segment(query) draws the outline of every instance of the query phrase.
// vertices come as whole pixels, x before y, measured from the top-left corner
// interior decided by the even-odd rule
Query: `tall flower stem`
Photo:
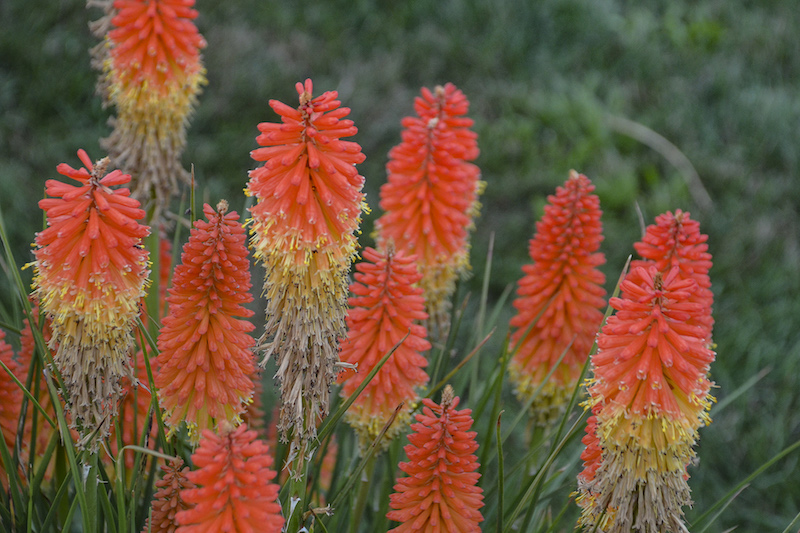
[[[372,455],[368,460],[362,474],[357,497],[353,510],[352,518],[350,521],[350,532],[355,533],[358,531],[359,519],[363,516],[372,483],[376,460],[376,456]]]

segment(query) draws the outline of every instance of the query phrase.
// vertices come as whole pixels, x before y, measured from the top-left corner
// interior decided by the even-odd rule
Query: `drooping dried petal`
[[[391,499],[390,505],[393,510],[386,515],[390,519],[401,523],[390,532],[459,533],[480,532],[479,523],[484,520],[479,510],[483,505],[483,491],[477,484],[479,478],[477,458],[474,454],[478,447],[475,439],[476,433],[469,431],[473,423],[470,409],[456,410],[460,399],[454,396],[452,387],[448,386],[444,389],[441,406],[428,399],[422,399],[425,406],[421,414],[416,415],[417,423],[411,425],[413,433],[409,435],[410,444],[404,448],[409,460],[398,467],[408,475],[397,480]]]
[[[222,428],[220,436],[206,429],[202,434],[199,447],[191,458],[196,469],[185,476],[198,487],[181,490],[181,497],[191,508],[177,512],[178,533],[204,533],[211,532],[250,533],[254,532],[279,533],[284,523],[280,505],[277,501],[279,487],[271,481],[277,476],[272,468],[273,462],[268,446],[256,438],[256,433],[241,425],[233,431],[229,425]]]
[[[145,215],[126,188],[110,188],[130,182],[130,176],[116,170],[106,174],[107,158],[93,165],[85,151],[79,150],[77,154],[86,167],[76,170],[65,164],[57,166],[58,173],[80,183],[76,186],[55,180],[46,181],[48,198],[41,200],[38,205],[47,213],[47,228],[36,235],[34,294],[42,309],[52,321],[51,349],[56,350],[54,360],[65,381],[69,409],[84,441],[80,445],[91,444],[85,439],[97,429],[99,438],[107,435],[122,394],[121,377],[132,375],[129,357],[133,343],[131,331],[139,310],[139,302],[144,295],[148,274],[148,252],[142,248],[142,239],[149,234],[149,228],[136,222]]]
[[[240,422],[240,416],[253,394],[252,376],[255,366],[251,349],[255,340],[248,333],[255,328],[247,319],[254,313],[243,305],[252,301],[249,265],[245,231],[236,212],[227,212],[228,204],[223,200],[218,206],[218,212],[205,203],[204,213],[208,221],[196,220],[182,255],[182,264],[176,268],[168,302],[170,306],[169,315],[164,318],[158,339],[159,354],[155,379],[161,405],[165,410],[165,422],[174,432],[184,420],[192,432],[213,428],[223,419],[235,425]]]
[[[196,104],[201,85],[207,83],[199,51],[207,45],[192,21],[199,15],[193,8],[195,0],[114,0],[101,24],[97,26],[108,30],[104,47],[95,49],[95,64],[102,68],[102,80],[98,85],[105,99],[117,108],[117,117],[111,121],[114,129],[110,137],[101,142],[115,164],[134,176],[133,195],[144,203],[154,198],[158,210],[164,207],[177,191],[179,181],[189,182],[189,175],[179,162],[186,142],[186,124]]]
[[[402,142],[390,151],[387,167],[388,181],[381,188],[381,207],[385,212],[376,223],[379,246],[392,241],[398,250],[417,256],[432,330],[445,337],[449,322],[450,300],[458,277],[466,273],[469,267],[469,232],[479,208],[478,197],[483,187],[479,168],[470,162],[478,157],[477,135],[470,129],[474,121],[465,117],[469,104],[464,94],[449,82],[443,87],[438,85],[433,92],[423,87],[422,95],[415,100],[416,117],[403,118]]]
[[[354,135],[358,129],[346,117],[350,110],[341,107],[334,90],[313,98],[312,80],[296,84],[300,105],[296,109],[274,100],[269,104],[281,117],[283,123],[260,123],[257,141],[261,147],[250,154],[264,165],[252,171],[246,192],[258,200],[252,209],[252,245],[256,259],[263,262],[266,272],[263,293],[267,299],[267,325],[261,340],[262,366],[273,354],[277,359],[277,377],[281,386],[281,412],[279,426],[284,439],[292,439],[292,457],[304,441],[308,442],[315,437],[317,419],[329,411],[329,388],[335,378],[338,359],[338,339],[344,336],[347,294],[347,274],[355,255],[357,228],[366,205],[361,191],[364,181],[354,166],[364,160],[359,144],[341,139]]]
[[[347,421],[357,432],[362,450],[370,445],[401,403],[405,406],[384,436],[383,445],[387,446],[398,433],[404,430],[419,396],[418,389],[427,383],[429,377],[424,370],[428,363],[422,353],[430,349],[426,328],[415,322],[427,319],[422,289],[416,286],[421,278],[414,263],[415,257],[390,250],[382,253],[367,247],[363,252],[364,261],[356,265],[355,283],[349,285],[352,296],[349,301],[351,308],[347,315],[348,337],[341,344],[340,358],[343,362],[358,365],[358,374],[349,369],[340,375],[339,382],[345,382],[340,394],[344,397],[350,396],[384,355],[408,333],[408,336],[361,393],[345,415]]]
[[[529,243],[529,253],[533,263],[523,267],[524,277],[519,281],[514,306],[518,312],[509,322],[515,330],[512,336],[513,357],[508,369],[520,400],[526,402],[543,385],[532,405],[538,423],[545,426],[562,415],[565,405],[577,383],[602,319],[601,308],[605,307],[603,283],[606,277],[597,268],[605,262],[604,254],[598,252],[602,238],[601,214],[598,197],[593,193],[594,187],[586,177],[572,170],[565,184],[549,197],[544,216],[536,225],[536,233]],[[545,384],[545,379],[556,364],[555,370]]]

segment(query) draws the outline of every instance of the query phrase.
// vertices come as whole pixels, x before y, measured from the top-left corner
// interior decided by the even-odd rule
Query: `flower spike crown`
[[[201,434],[200,445],[191,458],[196,470],[186,473],[186,479],[197,487],[181,489],[180,496],[189,508],[177,512],[174,517],[182,533],[228,532],[235,533],[248,533],[252,532],[279,533],[284,524],[280,505],[277,501],[279,486],[271,481],[277,476],[272,468],[273,460],[268,446],[256,438],[256,432],[248,430],[244,423],[234,430],[230,424],[223,422],[218,435],[208,429]]]
[[[479,510],[483,505],[483,491],[477,484],[480,474],[476,471],[480,466],[474,453],[478,448],[475,432],[469,431],[473,424],[470,409],[457,410],[460,399],[455,395],[451,386],[447,385],[443,391],[441,406],[427,398],[422,400],[424,405],[422,413],[416,415],[417,423],[411,425],[413,433],[408,436],[410,444],[404,447],[409,462],[400,463],[399,467],[407,476],[397,480],[390,502],[391,510],[386,517],[401,523],[389,533],[421,532],[426,533],[479,533],[483,516]]]
[[[430,349],[425,327],[414,322],[427,320],[422,289],[416,286],[421,277],[415,266],[415,258],[390,249],[381,253],[372,248],[365,248],[362,254],[365,260],[356,265],[355,283],[350,285],[350,309],[347,316],[348,337],[340,343],[340,357],[343,362],[358,366],[358,374],[351,370],[343,371],[339,378],[344,384],[341,390],[342,397],[349,397],[383,356],[408,334],[406,338],[357,398],[345,416],[348,423],[356,430],[361,448],[365,449],[371,444],[394,413],[397,406],[404,402],[404,407],[385,435],[381,446],[386,447],[396,435],[403,431],[419,398],[418,389],[426,384],[429,378],[424,369],[428,363],[422,353]]]
[[[34,296],[52,322],[52,336],[49,346],[56,351],[54,361],[64,380],[70,411],[83,439],[81,445],[87,445],[88,437],[97,429],[101,438],[107,435],[123,391],[120,381],[123,376],[134,378],[129,358],[133,344],[132,329],[139,312],[139,303],[144,295],[148,276],[148,252],[142,247],[142,239],[149,234],[149,228],[136,222],[146,214],[126,188],[110,188],[128,183],[131,177],[118,170],[105,174],[109,159],[105,158],[93,164],[82,148],[77,155],[86,168],[75,169],[64,163],[57,166],[58,173],[80,183],[77,187],[54,179],[46,181],[46,192],[50,197],[40,201],[38,206],[46,212],[48,228],[36,235],[34,289]],[[88,444],[94,447],[96,440]]]
[[[697,322],[708,313],[706,306],[691,301],[699,286],[693,278],[682,279],[679,267],[673,266],[665,276],[652,264],[647,269],[641,266],[633,268],[621,285],[622,298],[611,298],[610,305],[618,311],[604,326],[598,339],[598,351],[592,358],[594,373],[589,389],[596,428],[587,429],[585,471],[579,477],[578,503],[583,509],[580,524],[590,530],[600,520],[600,532],[629,532],[632,528],[641,532],[684,531],[682,506],[691,504],[686,469],[695,454],[693,449],[699,428],[709,423],[708,410],[713,399],[709,392],[712,385],[706,376],[715,354],[707,348],[706,331]],[[588,449],[598,444],[603,453],[598,465],[597,453]]]
[[[690,300],[703,306],[706,313],[699,317],[692,319],[698,321],[694,324],[703,327],[710,343],[714,321],[711,315],[713,300],[709,272],[712,265],[711,256],[708,252],[707,235],[701,234],[699,223],[691,218],[689,213],[678,209],[675,213],[667,212],[656,217],[656,224],[648,226],[642,241],[634,244],[636,251],[644,259],[632,261],[632,268],[653,264],[662,274],[667,274],[672,267],[679,267],[678,276],[682,279],[695,279],[698,289],[691,295]]]
[[[524,277],[519,281],[514,306],[518,312],[509,322],[515,330],[512,336],[513,357],[508,369],[518,397],[524,402],[536,395],[531,407],[539,425],[546,427],[561,415],[579,379],[603,316],[601,310],[605,305],[603,284],[606,277],[597,268],[605,262],[604,254],[598,252],[602,239],[601,212],[598,198],[589,179],[573,170],[566,182],[549,197],[544,216],[536,225],[536,233],[529,243],[529,254],[534,263],[523,266]],[[563,358],[545,384],[545,378],[563,354]]]
[[[423,277],[420,283],[425,293],[432,329],[440,337],[445,337],[449,324],[450,300],[458,277],[465,274],[469,268],[469,232],[479,208],[478,197],[484,185],[480,180],[480,169],[470,162],[478,157],[477,135],[470,129],[474,122],[465,116],[470,105],[465,95],[449,82],[431,91],[423,87],[421,97],[417,97],[414,105],[417,116],[403,118],[402,142],[390,151],[387,167],[388,180],[380,189],[380,206],[385,212],[376,222],[378,246],[392,240],[398,250],[418,256],[418,264]]]
[[[106,16],[93,25],[100,38],[105,33],[104,45],[94,49],[94,62],[103,72],[98,87],[106,102],[117,107],[117,117],[111,121],[114,129],[110,137],[101,142],[115,164],[134,176],[133,195],[144,203],[154,199],[158,210],[166,206],[178,189],[179,180],[189,183],[189,175],[179,162],[186,143],[186,127],[202,85],[207,82],[199,51],[207,45],[192,21],[199,15],[193,8],[194,0],[109,0],[105,5]]]
[[[338,371],[338,338],[346,336],[345,318],[347,310],[347,275],[355,255],[361,212],[367,210],[362,190],[364,179],[354,167],[365,160],[358,143],[341,140],[358,132],[352,121],[345,119],[351,110],[341,107],[335,91],[328,91],[314,98],[311,79],[296,85],[300,105],[295,109],[272,99],[269,104],[281,117],[281,123],[260,123],[257,143],[262,146],[251,153],[253,159],[265,163],[251,172],[246,194],[256,197],[257,203],[251,209],[251,243],[256,259],[262,261],[266,271],[264,292],[267,302],[265,334],[261,337],[262,365],[274,354],[277,358],[277,377],[281,386],[281,409],[279,427],[285,440],[292,439],[294,455],[304,439],[307,443],[315,437],[317,419],[329,411],[329,389]]]
[[[176,268],[168,298],[169,314],[164,320],[158,339],[159,355],[157,359],[158,369],[155,379],[161,405],[165,410],[165,422],[174,433],[185,420],[192,436],[196,440],[203,429],[213,429],[221,420],[238,425],[242,413],[252,396],[254,387],[252,379],[255,367],[251,349],[255,340],[248,334],[255,328],[247,319],[254,313],[243,305],[252,301],[248,254],[245,231],[235,211],[228,212],[228,203],[223,199],[215,210],[205,203],[204,211],[207,221],[197,220],[182,254],[182,264]]]

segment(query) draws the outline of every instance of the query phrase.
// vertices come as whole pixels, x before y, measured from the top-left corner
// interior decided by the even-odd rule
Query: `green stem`
[[[358,492],[350,522],[350,533],[356,533],[358,530],[358,525],[361,523],[369,494],[376,461],[376,456],[372,455],[368,460],[362,475]]]

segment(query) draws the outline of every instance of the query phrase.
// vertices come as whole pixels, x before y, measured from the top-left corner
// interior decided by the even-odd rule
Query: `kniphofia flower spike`
[[[536,394],[531,407],[539,425],[546,426],[560,416],[579,379],[603,316],[600,309],[605,307],[604,274],[597,268],[605,262],[604,254],[598,252],[602,238],[601,214],[599,200],[589,179],[573,170],[564,185],[557,188],[555,195],[549,196],[544,215],[536,225],[536,233],[529,243],[529,253],[533,263],[523,266],[524,277],[519,281],[514,306],[518,312],[509,322],[515,330],[512,336],[513,358],[508,368],[518,396],[523,403]],[[552,369],[552,376],[544,382]]]
[[[281,385],[281,410],[279,426],[284,438],[293,441],[293,455],[304,441],[311,441],[316,434],[316,422],[329,411],[329,389],[337,374],[339,338],[344,336],[347,307],[347,274],[354,258],[357,242],[355,234],[366,206],[362,189],[364,178],[358,174],[355,165],[364,161],[359,144],[341,139],[358,133],[352,121],[345,118],[351,110],[341,107],[335,91],[328,91],[314,98],[311,79],[296,85],[300,107],[293,108],[274,100],[269,101],[272,109],[281,116],[282,123],[260,123],[257,141],[261,147],[252,152],[252,158],[265,164],[251,172],[246,193],[256,197],[257,203],[252,209],[252,245],[255,257],[263,262],[266,272],[263,292],[267,298],[266,329],[261,339],[262,365],[274,354],[277,358],[277,377]]]
[[[479,478],[477,458],[474,454],[478,447],[475,439],[476,433],[469,431],[473,423],[470,409],[457,410],[460,399],[454,396],[453,388],[447,384],[443,392],[441,406],[427,398],[422,400],[425,406],[421,414],[416,415],[417,423],[411,425],[413,433],[408,436],[410,444],[404,448],[409,460],[398,467],[408,475],[397,480],[390,502],[392,510],[386,515],[390,519],[401,523],[390,532],[395,533],[415,532],[432,533],[461,533],[480,532],[479,524],[484,518],[479,510],[483,505],[483,491],[477,484]]]
[[[175,460],[171,460],[166,464],[162,466],[163,476],[160,480],[155,482],[156,491],[153,495],[151,507],[153,512],[147,521],[142,533],[175,533],[179,528],[176,518],[177,513],[189,508],[189,504],[182,497],[182,491],[196,488],[194,484],[186,478],[190,468],[183,466],[183,460],[179,458]]]
[[[234,430],[229,424],[222,422],[219,435],[207,429],[201,435],[199,447],[191,457],[196,470],[186,474],[187,479],[198,487],[182,489],[180,496],[190,507],[177,513],[176,518],[181,533],[205,533],[214,532],[247,533],[257,532],[279,533],[284,523],[280,505],[277,501],[279,487],[271,481],[277,476],[272,468],[273,460],[268,446],[256,438],[256,431],[251,431],[243,424]]]
[[[477,135],[470,129],[474,122],[465,116],[470,105],[464,94],[449,82],[443,87],[438,85],[433,92],[423,87],[421,97],[416,97],[414,106],[417,116],[403,118],[402,142],[390,151],[387,183],[382,186],[380,206],[385,212],[376,223],[378,246],[392,241],[398,250],[418,257],[418,265],[423,277],[420,283],[424,290],[432,330],[440,337],[446,336],[449,322],[450,300],[458,278],[469,269],[469,232],[479,208],[478,197],[483,187],[479,168],[470,162],[478,157]]]
[[[600,531],[626,533],[634,530],[648,533],[685,531],[682,506],[691,505],[686,469],[695,454],[693,449],[699,427],[709,423],[708,410],[713,399],[709,394],[711,383],[706,376],[715,354],[707,347],[705,329],[697,323],[709,313],[705,305],[691,300],[698,287],[696,280],[681,277],[679,266],[672,267],[665,276],[652,264],[648,269],[635,266],[621,285],[621,298],[612,298],[610,304],[618,312],[609,319],[598,338],[598,351],[592,358],[594,374],[589,390],[596,426],[594,443],[587,429],[587,447],[598,444],[603,453],[598,466],[595,452],[587,452],[585,470],[579,477],[578,503],[583,509],[580,524],[590,531],[599,520]]]
[[[123,375],[133,378],[129,357],[133,344],[132,329],[139,312],[139,303],[144,295],[148,274],[148,253],[142,246],[142,239],[149,234],[149,228],[136,222],[146,214],[126,188],[110,188],[128,183],[131,177],[118,169],[106,174],[108,159],[104,158],[93,165],[85,151],[79,149],[78,156],[86,168],[75,169],[63,163],[56,168],[59,173],[79,183],[77,187],[57,180],[46,181],[46,192],[50,197],[40,201],[39,206],[46,212],[48,228],[36,235],[34,293],[42,309],[52,321],[51,349],[57,350],[53,359],[64,380],[73,420],[84,439],[99,429],[98,437],[107,436],[123,390],[120,381]]]
[[[174,432],[184,420],[194,438],[204,429],[212,429],[223,420],[236,425],[241,421],[240,416],[253,394],[252,375],[256,367],[251,349],[255,341],[248,333],[255,328],[247,319],[254,313],[243,305],[252,301],[248,254],[245,231],[236,212],[228,212],[228,204],[223,199],[215,210],[205,203],[204,213],[208,221],[197,220],[182,254],[182,264],[176,268],[168,298],[169,314],[164,318],[158,339],[159,355],[157,359],[158,370],[155,379],[161,405],[165,410],[165,422]]]
[[[342,397],[350,396],[384,355],[408,333],[406,338],[357,398],[345,416],[347,421],[357,432],[362,449],[366,449],[373,441],[401,403],[405,406],[386,433],[383,442],[385,446],[405,428],[418,397],[418,389],[427,383],[429,377],[424,370],[428,363],[422,353],[430,349],[425,327],[415,322],[427,319],[422,289],[416,286],[421,277],[414,263],[415,257],[388,249],[382,253],[366,247],[363,252],[364,261],[356,265],[355,283],[349,285],[352,296],[349,301],[351,308],[347,315],[348,337],[341,344],[341,361],[358,366],[358,373],[348,370],[341,373],[339,380],[344,382],[341,392]]]
[[[157,210],[163,208],[177,191],[179,180],[189,182],[189,175],[179,162],[186,142],[186,124],[196,104],[201,85],[206,83],[199,50],[207,45],[192,21],[199,15],[193,8],[195,0],[114,0],[109,3],[106,16],[94,27],[101,38],[106,31],[104,46],[95,48],[95,63],[103,72],[98,86],[107,102],[117,107],[117,117],[111,121],[114,129],[110,137],[101,141],[114,163],[134,176],[133,195],[144,203],[154,199]]]

